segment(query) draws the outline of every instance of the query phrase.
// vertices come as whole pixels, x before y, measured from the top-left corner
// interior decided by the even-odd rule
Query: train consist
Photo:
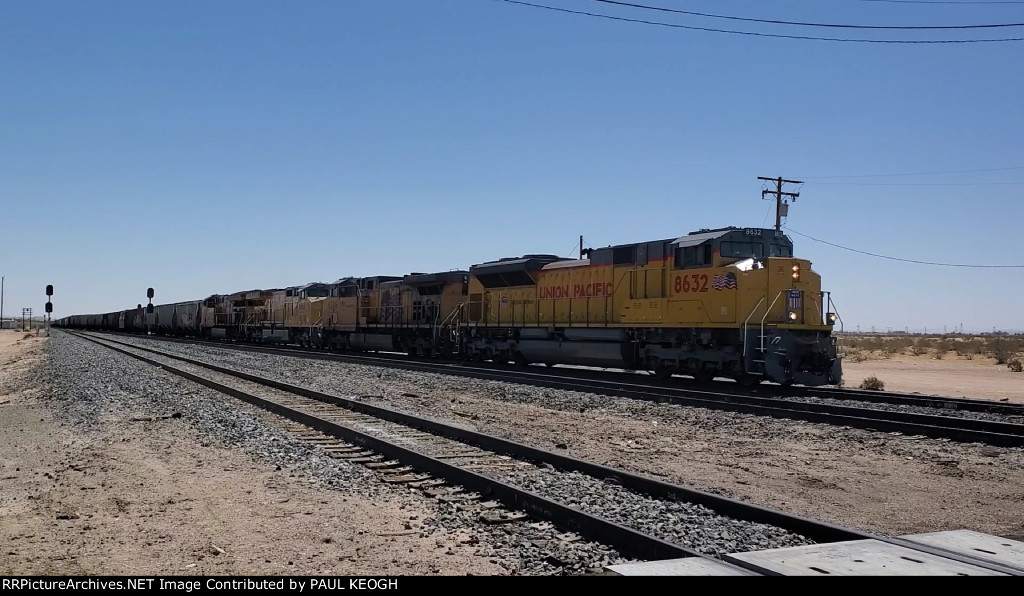
[[[762,381],[813,386],[839,383],[842,364],[832,331],[837,318],[829,293],[821,291],[821,279],[807,260],[794,257],[792,240],[775,229],[731,228],[696,231],[678,238],[591,249],[575,260],[549,255],[527,255],[474,265],[465,271],[356,278],[270,290],[253,290],[192,301],[92,315],[76,315],[57,320],[57,327],[163,334],[262,343],[280,343],[339,350],[404,352],[411,355],[523,364],[559,364],[649,370],[665,378],[678,373],[702,380],[727,376],[747,385]]]

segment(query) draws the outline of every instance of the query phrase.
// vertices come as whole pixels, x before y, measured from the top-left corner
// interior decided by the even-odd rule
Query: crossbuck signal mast
[[[768,195],[774,195],[776,202],[776,220],[775,227],[776,231],[781,231],[781,218],[788,215],[788,200],[791,199],[795,202],[800,193],[796,192],[783,192],[783,184],[802,184],[802,181],[790,180],[783,179],[782,177],[773,178],[763,177],[758,177],[759,180],[775,183],[776,187],[775,190],[762,190],[762,200]]]

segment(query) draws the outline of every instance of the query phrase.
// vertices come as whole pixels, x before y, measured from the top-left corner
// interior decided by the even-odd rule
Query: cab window
[[[677,248],[675,254],[675,264],[676,268],[685,268],[711,266],[712,262],[712,247],[710,243],[705,243],[698,246],[694,246]]]
[[[721,243],[720,253],[723,257],[742,258],[759,258],[763,257],[763,247],[762,243],[748,242],[725,241]]]
[[[792,247],[786,245],[772,244],[770,246],[770,256],[775,257],[792,257]]]

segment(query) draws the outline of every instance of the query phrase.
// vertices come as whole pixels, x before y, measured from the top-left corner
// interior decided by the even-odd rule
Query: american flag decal
[[[712,286],[715,290],[732,289],[737,289],[737,279],[734,273],[730,272],[722,275],[715,275],[713,279]]]

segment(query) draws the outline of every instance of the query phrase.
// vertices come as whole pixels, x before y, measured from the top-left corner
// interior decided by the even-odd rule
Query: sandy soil
[[[1024,403],[1024,373],[1013,373],[1004,365],[996,365],[994,359],[978,357],[973,360],[946,358],[939,360],[926,356],[919,357],[903,355],[887,359],[872,359],[857,363],[848,358],[842,365],[847,387],[856,388],[866,377],[875,376],[884,382],[886,391],[913,392],[945,396],[1000,400]]]
[[[549,450],[563,450],[570,455],[837,524],[883,534],[895,535],[958,529],[970,529],[1018,539],[1024,539],[1024,448],[1001,448],[649,402],[596,396],[591,394],[374,367],[179,345],[168,351],[184,351],[190,355],[341,395],[359,395],[360,399],[417,414],[423,414]]]
[[[62,427],[36,398],[38,389],[16,386],[17,377],[38,361],[42,340],[28,339],[0,332],[0,545],[0,575],[23,574],[409,574],[498,574],[504,570],[466,549],[450,548],[459,543],[459,536],[421,538],[415,528],[430,512],[411,501],[388,503],[312,488],[283,471],[267,471],[235,451],[212,446],[191,434],[178,419],[150,422],[111,420],[98,432],[81,437]]]
[[[463,398],[458,408],[481,417],[480,427],[552,450],[562,443],[569,454],[800,515],[873,532],[893,535],[965,528],[1024,540],[1024,454],[1021,450],[959,444],[790,421],[735,415],[731,422],[719,413],[690,409],[678,416],[624,416],[609,412],[552,411],[530,405],[502,406]]]
[[[9,403],[15,390],[24,391],[29,390],[33,396],[39,388],[30,389],[23,387],[19,387],[21,378],[37,363],[46,337],[42,333],[37,336],[35,332],[29,332],[6,330],[0,330],[0,406]],[[21,398],[28,398],[28,395],[22,395]]]

